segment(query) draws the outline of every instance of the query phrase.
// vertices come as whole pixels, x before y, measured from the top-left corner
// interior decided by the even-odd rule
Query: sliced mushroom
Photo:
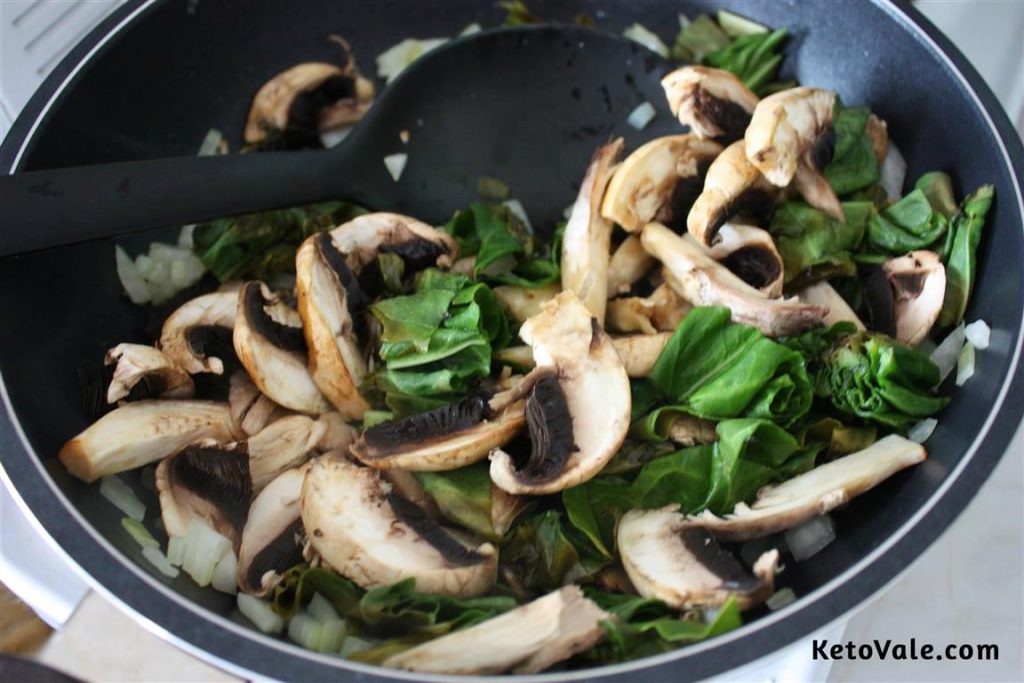
[[[670,109],[683,125],[688,125],[694,134],[702,138],[717,138],[727,142],[731,142],[743,137],[759,98],[735,75],[725,70],[702,66],[688,65],[671,72],[662,79],[661,83],[667,97]]]
[[[584,177],[564,231],[561,255],[562,290],[573,291],[599,323],[603,323],[607,298],[607,277],[612,228],[612,224],[602,213],[601,208],[612,173],[624,146],[624,140],[619,138],[601,147],[596,151]]]
[[[766,551],[754,563],[752,575],[729,553],[720,547],[712,533],[680,514],[678,504],[655,510],[631,510],[624,515],[617,528],[617,543],[623,566],[636,590],[644,597],[658,599],[675,608],[682,610],[720,607],[731,597],[735,597],[739,609],[747,609],[767,599],[773,593],[774,577],[779,554],[777,550]]]
[[[309,459],[327,431],[327,425],[319,420],[315,421],[304,415],[293,415],[276,420],[261,431],[247,440],[249,467],[253,491],[258,492],[281,473],[287,470],[299,467]]]
[[[751,226],[725,223],[719,230],[718,239],[715,244],[708,249],[709,256],[725,266],[747,284],[763,293],[770,298],[777,298],[783,294],[784,264],[771,236],[766,230]]]
[[[497,567],[497,550],[490,544],[471,545],[424,515],[420,509],[392,491],[375,470],[359,467],[341,458],[324,456],[312,461],[302,488],[301,507],[303,523],[312,545],[331,567],[364,588],[386,586],[408,578],[415,578],[417,590],[426,593],[438,593],[463,598],[472,597],[486,592],[495,582]]]
[[[285,470],[269,483],[253,500],[248,513],[248,517],[241,535],[236,574],[236,581],[241,590],[259,596],[264,596],[277,584],[286,570],[302,562],[302,542],[303,530],[299,504],[306,467]]]
[[[569,585],[508,612],[471,627],[435,639],[390,657],[383,662],[384,666],[418,672],[454,675],[487,675],[509,671],[516,674],[531,674],[543,671],[551,666],[591,647],[601,641],[605,633],[599,622],[614,618],[585,596],[577,586]]]
[[[744,137],[748,161],[770,182],[779,187],[786,186],[795,179],[797,188],[807,202],[843,222],[845,218],[839,201],[822,172],[832,158],[835,140],[832,119],[836,96],[834,92],[815,88],[800,87],[785,90],[766,97],[756,107]]]
[[[633,234],[628,236],[613,252],[609,261],[607,290],[610,297],[627,293],[632,289],[633,285],[647,275],[655,264],[655,260],[644,250],[637,234]]]
[[[159,493],[162,518],[165,530],[170,537],[184,537],[190,520],[196,518],[202,520],[231,541],[234,549],[238,551],[243,529],[246,523],[252,491],[249,473],[249,460],[243,444],[219,445],[214,442],[205,442],[191,446],[161,461],[156,470],[156,486]]]
[[[863,450],[838,458],[779,484],[766,486],[759,491],[756,500],[749,506],[740,503],[731,514],[720,518],[707,511],[691,519],[707,529],[723,540],[745,540],[767,535],[800,525],[813,517],[827,513],[880,483],[900,470],[923,461],[927,456],[924,446],[894,434],[885,437]]]
[[[261,393],[259,389],[244,370],[239,370],[232,374],[230,379],[228,400],[233,424],[236,432],[249,436],[257,434],[272,422],[292,412],[280,406]]]
[[[866,327],[854,311],[831,285],[825,281],[821,281],[803,288],[797,295],[800,301],[806,304],[824,306],[828,308],[829,312],[824,319],[824,324],[830,326],[843,321],[852,322],[858,330],[863,331]]]
[[[687,217],[687,229],[696,240],[706,246],[712,246],[718,238],[718,231],[726,222],[768,225],[780,195],[780,190],[771,183],[748,161],[744,143],[741,139],[730,145],[714,159],[707,171],[702,191],[695,201]]]
[[[429,518],[442,524],[444,517],[434,498],[428,494],[414,473],[410,471],[396,468],[380,471],[380,477],[392,487],[392,491],[417,507]]]
[[[299,412],[318,414],[330,411],[331,407],[314,382],[307,366],[307,349],[302,328],[283,324],[271,317],[266,307],[279,302],[262,282],[252,281],[246,283],[238,292],[238,312],[233,335],[235,349],[242,364],[260,391],[276,403]]]
[[[201,439],[210,438],[222,443],[233,441],[230,413],[227,404],[204,401],[182,400],[143,400],[125,404],[105,415],[62,447],[58,457],[72,475],[89,483],[103,476],[139,467],[174,454],[189,444]]]
[[[876,162],[881,165],[888,153],[889,143],[887,124],[884,120],[874,114],[870,114],[865,125],[865,133],[871,141],[873,150],[876,158]]]
[[[531,288],[506,285],[497,286],[493,290],[498,300],[502,303],[517,322],[521,323],[539,312],[543,303],[554,297],[561,290],[558,285],[554,284]]]
[[[112,404],[129,395],[141,381],[145,387],[147,395],[156,398],[190,398],[194,392],[194,384],[189,374],[177,365],[158,349],[146,345],[122,343],[108,351],[105,358],[105,364],[110,365],[116,363],[112,379],[107,392],[107,402]]]
[[[686,216],[700,193],[704,177],[713,160],[722,150],[721,145],[709,140],[702,140],[693,135],[685,134],[658,138],[643,145],[628,156],[615,172],[610,181],[601,206],[601,214],[630,232],[635,232],[651,221],[657,221],[680,230],[685,229]]]
[[[899,341],[912,346],[922,341],[928,334],[937,319],[942,308],[946,285],[945,269],[938,255],[931,251],[919,250],[898,258],[891,258],[884,262],[881,267],[890,284],[894,303],[896,337]]]
[[[688,447],[696,445],[712,443],[718,440],[715,422],[685,414],[677,413],[671,415],[665,429],[667,437],[680,446]]]
[[[234,355],[231,345],[231,336],[237,312],[238,297],[235,291],[218,291],[192,299],[178,308],[164,321],[158,348],[176,365],[191,374],[204,373],[223,374],[225,360],[210,353],[224,352]]]
[[[626,297],[609,300],[607,310],[607,327],[612,330],[624,333],[641,333],[647,335],[653,335],[660,331],[673,331],[693,307],[679,295],[668,284],[661,284],[648,297]]]
[[[346,263],[351,271],[358,275],[382,253],[393,253],[401,257],[409,273],[432,265],[443,269],[450,267],[458,255],[458,245],[450,235],[410,217],[395,213],[377,212],[359,216],[331,231],[330,235],[335,247],[346,257]]]
[[[316,141],[320,131],[351,124],[360,120],[373,101],[374,87],[372,82],[354,73],[348,64],[343,67],[329,63],[311,62],[296,65],[278,74],[260,88],[253,100],[244,131],[245,141],[250,144],[281,138],[287,146],[304,146]]]
[[[681,296],[695,306],[721,305],[730,308],[733,321],[755,327],[770,337],[790,335],[821,324],[828,312],[824,306],[805,305],[795,300],[771,299],[746,283],[726,268],[708,256],[690,235],[680,237],[664,226],[652,222],[643,230],[642,239],[645,249],[666,266],[666,280]]]
[[[331,412],[320,416],[317,422],[323,426],[323,434],[315,446],[320,452],[338,451],[347,454],[351,446],[359,436],[359,430],[347,422],[341,414],[336,412]]]
[[[366,430],[351,448],[352,453],[363,463],[378,469],[400,468],[415,471],[431,471],[455,469],[484,459],[491,450],[507,443],[525,424],[524,402],[519,400],[508,402],[509,393],[503,392],[492,396],[476,395],[468,396],[454,403],[403,418],[380,423]]]
[[[527,509],[531,502],[528,497],[512,495],[492,484],[491,489],[491,525],[496,535],[501,538],[508,532],[519,515]]]
[[[518,461],[500,448],[491,453],[490,473],[493,483],[510,493],[535,495],[554,493],[587,481],[599,471],[618,449],[625,437],[630,423],[631,396],[628,377],[612,341],[573,292],[567,290],[547,303],[541,313],[525,322],[520,330],[520,337],[531,345],[537,368],[531,374],[535,379],[527,399],[526,416],[531,445],[529,457]]]
[[[668,331],[654,334],[635,334],[611,337],[612,342],[629,378],[642,378],[648,376],[652,367],[672,335]],[[528,346],[517,346],[499,350],[495,355],[496,360],[525,368],[531,368],[535,366],[532,349]]]

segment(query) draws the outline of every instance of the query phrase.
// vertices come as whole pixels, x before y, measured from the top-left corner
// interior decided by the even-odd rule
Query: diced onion
[[[145,515],[145,504],[138,498],[127,484],[118,475],[110,475],[102,478],[100,486],[100,493],[109,501],[130,518],[141,522]]]
[[[623,36],[640,44],[663,57],[667,58],[669,55],[669,49],[660,37],[639,23],[634,23],[623,31]]]
[[[657,113],[653,105],[649,102],[645,101],[636,107],[627,117],[627,124],[637,130],[642,130],[655,118]]]
[[[237,605],[240,612],[246,617],[262,632],[266,634],[273,634],[280,633],[284,626],[284,620],[274,612],[270,604],[253,596],[240,592],[237,596]]]
[[[527,230],[532,234],[533,232],[533,227],[524,206],[518,199],[512,198],[502,202],[502,204],[508,208],[510,212],[520,219],[524,224]]]
[[[180,567],[183,563],[186,545],[185,547],[184,537],[172,536],[169,540],[168,544],[167,555],[169,561],[172,565]]]
[[[132,302],[137,304],[148,303],[160,304],[174,296],[178,292],[194,284],[200,279],[205,271],[202,261],[185,244],[191,239],[190,234],[187,238],[184,234],[179,235],[179,245],[174,245],[155,242],[150,244],[148,253],[139,255],[133,262],[130,256],[119,246],[115,247],[115,258],[118,275],[125,290]]]
[[[347,636],[343,642],[339,654],[343,657],[348,657],[353,654],[366,650],[376,645],[375,641],[355,636]]]
[[[317,651],[319,649],[323,626],[319,621],[304,613],[300,613],[292,617],[288,624],[287,634],[289,638],[306,649]]]
[[[398,181],[402,174],[406,165],[408,158],[408,154],[404,153],[389,154],[383,158],[384,164],[394,181]]]
[[[223,134],[217,129],[211,128],[207,133],[202,142],[197,152],[198,157],[215,155],[225,152],[223,144],[224,141]]]
[[[122,526],[142,548],[160,548],[159,543],[150,533],[141,522],[130,517],[123,517],[121,521]]]
[[[482,31],[482,26],[478,23],[474,22],[466,26],[458,35],[459,37],[471,35],[478,33]]]
[[[211,584],[214,589],[227,594],[235,594],[237,590],[236,576],[237,562],[236,558],[233,552],[229,551],[221,559],[215,567],[212,579]]]
[[[766,600],[766,605],[771,611],[776,611],[796,600],[796,594],[790,587],[784,587],[776,592]]]
[[[768,27],[746,17],[724,10],[719,10],[717,14],[718,23],[724,32],[730,37],[735,38],[750,35],[754,35],[766,33],[770,30]]]
[[[907,163],[898,149],[890,140],[886,155],[879,169],[880,177],[880,183],[890,200],[900,200],[907,169]]]
[[[329,149],[338,145],[350,134],[354,127],[352,126],[330,129],[321,131],[320,136],[321,143],[324,147]]]
[[[321,593],[315,593],[309,604],[307,605],[306,610],[311,616],[321,622],[325,622],[339,619],[339,615],[330,602]]]
[[[678,20],[680,31],[686,29],[691,23],[690,18],[686,15],[682,13],[678,13]]]
[[[908,439],[917,443],[924,443],[932,434],[937,426],[938,422],[936,418],[925,418],[915,424],[908,430],[907,435]]]
[[[770,543],[768,538],[761,537],[749,540],[743,543],[740,549],[740,558],[747,566],[752,567],[760,556],[769,549]]]
[[[148,561],[159,571],[164,575],[170,578],[175,578],[180,574],[179,569],[172,565],[162,551],[157,547],[144,547],[142,550],[142,555]]]
[[[191,576],[199,586],[206,586],[211,583],[217,565],[224,556],[231,552],[231,544],[229,540],[196,518],[191,518],[184,540],[185,550],[181,568]]]
[[[196,227],[196,224],[189,224],[181,227],[177,242],[177,246],[184,249],[191,250],[194,248],[194,231]]]
[[[115,245],[115,257],[117,273],[123,287],[130,300],[135,304],[142,304],[147,302],[152,298],[145,280],[139,272],[135,263],[123,248]]]
[[[974,375],[975,369],[975,347],[969,342],[965,343],[958,356],[957,364],[956,385],[961,386]]]
[[[940,375],[940,383],[949,375],[957,364],[957,359],[965,340],[965,328],[962,323],[953,329],[931,354],[930,359],[938,367]]]
[[[786,541],[790,551],[796,561],[802,561],[811,557],[826,547],[835,539],[836,535],[831,518],[827,515],[821,515],[810,520],[799,526],[787,530],[785,534]]]
[[[346,624],[344,620],[338,619],[334,619],[321,622],[321,633],[319,642],[316,650],[323,653],[338,653],[341,649],[347,633]]]
[[[964,329],[964,333],[967,340],[975,349],[984,350],[989,347],[991,335],[991,328],[982,320],[978,320],[967,325]]]
[[[427,52],[447,42],[447,38],[420,39],[408,38],[389,48],[377,56],[376,60],[378,76],[386,79],[386,83],[391,83],[406,67]]]

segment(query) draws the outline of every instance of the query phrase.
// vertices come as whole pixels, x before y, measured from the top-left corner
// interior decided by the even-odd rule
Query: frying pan
[[[548,679],[678,681],[717,674],[767,655],[837,619],[889,583],[932,543],[965,506],[1002,455],[1024,409],[1024,373],[1021,369],[1024,239],[1021,186],[1024,150],[994,97],[965,59],[906,2],[709,2],[584,0],[534,1],[529,4],[538,15],[567,20],[583,10],[598,20],[599,28],[617,33],[636,20],[666,36],[675,30],[678,11],[693,15],[725,7],[792,32],[782,76],[837,90],[846,102],[867,104],[889,123],[890,134],[909,162],[908,179],[933,169],[950,172],[959,195],[989,181],[997,193],[979,256],[981,271],[967,318],[984,318],[993,328],[992,346],[979,355],[976,373],[941,415],[925,463],[898,475],[834,514],[839,538],[807,562],[789,564],[782,580],[800,599],[775,613],[755,615],[743,628],[716,639],[662,655],[601,669],[547,674]],[[0,168],[7,172],[192,154],[210,126],[222,129],[236,145],[252,94],[268,77],[297,62],[334,58],[328,32],[348,37],[364,70],[371,71],[375,54],[404,38],[452,35],[472,21],[495,27],[502,13],[476,0],[348,0],[344,2],[249,0],[244,3],[171,0],[163,3],[129,2],[114,13],[67,56],[25,108],[0,149]],[[77,369],[119,341],[152,339],[154,313],[127,303],[114,272],[111,240],[0,259],[0,388],[7,412],[0,419],[3,472],[33,516],[98,589],[163,636],[235,672],[291,680],[320,680],[344,675],[354,680],[402,679],[408,676],[312,653],[253,631],[235,609],[233,597],[198,588],[185,576],[170,581],[154,572],[119,525],[121,515],[91,487],[70,478],[55,457],[60,444],[89,423],[80,405]],[[615,128],[592,135],[570,130],[536,167],[536,175],[555,179],[580,176],[591,150]],[[621,122],[640,96],[616,98],[601,119]],[[156,230],[127,240],[135,248],[173,233]],[[155,511],[156,498],[130,474],[125,477]],[[478,173],[502,176],[501,159]],[[3,230],[17,229],[17,216],[4,215]],[[564,203],[571,201],[575,189],[566,181]]]

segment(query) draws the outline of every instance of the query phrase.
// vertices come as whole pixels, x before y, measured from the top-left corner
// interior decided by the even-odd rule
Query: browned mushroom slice
[[[790,335],[821,324],[828,312],[824,306],[805,305],[796,300],[772,299],[749,285],[705,253],[701,246],[688,235],[680,237],[664,226],[652,222],[643,230],[642,239],[645,249],[665,265],[666,280],[681,296],[695,306],[710,306],[719,305],[729,307],[733,321],[756,327],[763,333],[772,337]]]
[[[116,364],[112,379],[107,392],[107,403],[114,403],[123,398],[127,397],[140,382],[144,385],[147,395],[156,398],[190,398],[194,392],[194,384],[191,376],[158,349],[146,345],[122,343],[108,351],[105,358],[105,365]]]
[[[624,147],[623,139],[619,138],[601,147],[596,151],[581,184],[579,192],[564,231],[561,250],[561,273],[563,290],[573,291],[599,323],[603,323],[607,298],[607,279],[612,227],[611,223],[602,213],[601,208],[613,169]]]
[[[89,483],[103,476],[139,467],[176,453],[189,444],[201,439],[210,438],[222,443],[231,442],[233,438],[230,414],[227,404],[205,401],[181,400],[143,400],[125,404],[105,415],[62,447],[58,457],[72,475]]]
[[[635,334],[610,337],[629,378],[642,378],[648,376],[655,362],[672,335],[668,331],[654,334]],[[495,360],[528,369],[534,367],[533,350],[528,346],[517,346],[499,350],[495,355]]]
[[[205,373],[223,374],[225,361],[211,353],[226,352],[233,356],[234,352],[231,346],[231,336],[237,312],[237,291],[218,291],[192,299],[178,308],[164,321],[158,348],[174,363],[190,374]]]
[[[889,140],[887,127],[887,123],[882,119],[874,114],[870,114],[868,118],[865,127],[865,133],[871,141],[873,150],[876,158],[876,162],[881,165],[887,156],[889,148]]]
[[[830,310],[823,322],[827,327],[843,321],[852,322],[858,330],[863,331],[867,328],[853,310],[832,286],[826,280],[804,287],[797,295],[800,301],[806,304],[825,306]]]
[[[543,303],[554,297],[561,290],[558,285],[553,284],[536,287],[524,287],[505,285],[498,286],[493,288],[494,294],[506,308],[515,320],[521,323],[539,312]]]
[[[230,379],[228,400],[233,424],[236,431],[243,435],[251,436],[260,432],[270,423],[287,415],[292,414],[289,410],[278,405],[261,393],[259,389],[244,370],[239,370],[232,374]]]
[[[771,235],[765,230],[751,226],[727,223],[720,228],[718,241],[708,249],[708,255],[726,267],[750,286],[760,291],[770,298],[777,298],[783,294],[784,264]]]
[[[531,674],[540,672],[600,642],[605,635],[600,623],[613,617],[587,598],[577,586],[567,586],[534,601],[471,627],[435,639],[384,660],[384,666],[418,672],[454,675],[483,675],[510,672],[517,674]]]
[[[311,463],[302,488],[301,511],[303,524],[313,547],[331,567],[364,588],[387,586],[408,578],[415,578],[418,591],[465,598],[479,595],[490,589],[496,579],[497,551],[490,543],[472,544],[425,516],[419,508],[392,491],[375,470],[357,466],[339,457],[322,456]]]
[[[238,312],[233,335],[235,349],[242,364],[260,391],[276,403],[299,412],[318,414],[330,411],[331,406],[314,382],[307,366],[307,349],[302,328],[284,324],[273,318],[267,310],[269,306],[279,303],[266,286],[257,280],[243,284],[238,294]]]
[[[608,305],[608,314],[607,327],[611,330],[623,333],[639,333],[651,335],[661,331],[673,331],[691,309],[691,305],[682,298],[668,284],[661,284],[648,297],[625,297],[609,300]]]
[[[283,472],[300,466],[310,458],[327,430],[327,425],[319,420],[315,421],[305,415],[293,415],[276,420],[246,442],[249,460],[249,469],[253,491],[258,492],[271,481]]]
[[[458,245],[450,235],[410,217],[395,213],[377,212],[359,216],[331,231],[330,236],[336,248],[344,255],[349,269],[358,276],[382,253],[392,253],[401,257],[409,272],[432,266],[446,268],[452,265],[458,254]]]
[[[945,269],[938,255],[931,251],[919,250],[898,258],[890,258],[882,264],[882,270],[890,283],[894,305],[896,337],[899,341],[912,346],[921,342],[928,334],[935,323],[942,308],[946,285]]]
[[[700,139],[693,135],[685,134],[658,138],[645,144],[630,154],[616,170],[605,193],[601,211],[606,218],[617,223],[629,232],[635,232],[651,221],[657,221],[682,231],[685,227],[686,217],[696,199],[700,194],[705,175],[714,158],[722,151],[721,146],[713,141]]]
[[[306,468],[296,468],[283,472],[270,482],[254,499],[249,509],[248,517],[241,535],[235,580],[242,591],[260,596],[266,595],[278,582],[286,570],[302,562],[302,542],[303,530],[299,504]]]
[[[777,550],[767,551],[756,560],[752,575],[730,554],[720,547],[711,533],[678,512],[678,504],[661,509],[628,511],[617,526],[617,543],[622,563],[632,583],[641,596],[658,599],[680,610],[721,607],[730,597],[736,598],[738,609],[747,609],[767,599],[773,593],[774,577],[779,554]]]
[[[627,293],[632,289],[633,285],[649,273],[655,264],[655,260],[644,250],[637,234],[631,234],[612,253],[608,268],[607,292],[610,297]]]
[[[718,238],[718,231],[727,222],[768,225],[781,195],[780,190],[766,179],[747,159],[744,141],[740,140],[730,145],[714,159],[707,171],[702,191],[695,201],[687,217],[687,230],[697,241],[706,246],[712,246]]]
[[[715,422],[693,416],[680,413],[670,413],[667,417],[667,423],[665,427],[665,433],[670,440],[684,447],[712,443],[719,439]]]
[[[742,138],[759,99],[739,78],[725,70],[702,66],[688,65],[671,72],[662,79],[661,83],[667,97],[670,109],[683,125],[688,125],[694,134],[703,138],[717,138],[729,142]]]
[[[359,436],[359,430],[347,422],[341,414],[336,412],[332,412],[321,415],[316,421],[323,426],[323,433],[316,445],[316,449],[322,452],[337,451],[348,454],[351,446]]]

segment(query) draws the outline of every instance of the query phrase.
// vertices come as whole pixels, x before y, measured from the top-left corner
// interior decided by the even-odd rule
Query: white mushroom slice
[[[625,437],[630,423],[631,396],[628,377],[612,341],[575,295],[567,290],[547,303],[541,313],[525,322],[520,330],[520,337],[531,345],[537,368],[530,375],[535,378],[527,399],[526,416],[532,451],[521,463],[500,448],[491,453],[490,475],[495,484],[509,493],[537,495],[554,493],[585,482],[597,474],[618,449]]]
[[[768,231],[752,226],[725,223],[719,230],[717,242],[708,249],[708,255],[726,267],[750,286],[760,291],[770,298],[777,298],[783,294],[784,265],[773,239]]]
[[[887,128],[887,123],[882,119],[874,114],[870,114],[865,125],[865,133],[871,141],[877,164],[881,165],[887,156],[889,149],[889,140]]]
[[[299,505],[306,467],[283,471],[255,497],[249,509],[248,517],[242,532],[236,572],[236,581],[241,590],[259,596],[266,595],[278,582],[286,570],[302,562],[302,543],[303,529]]]
[[[529,497],[513,495],[492,484],[491,489],[491,524],[495,534],[499,537],[503,537],[508,532],[519,515],[526,510],[531,501]]]
[[[706,173],[703,189],[694,202],[686,220],[688,232],[700,243],[706,246],[712,246],[718,238],[718,231],[727,222],[767,225],[780,195],[780,190],[770,183],[748,160],[743,139],[728,146],[714,159]]]
[[[669,73],[661,81],[670,109],[683,125],[688,125],[694,134],[702,138],[720,138],[731,141],[742,137],[759,99],[740,79],[730,72],[720,69],[702,66],[688,65]]]
[[[945,269],[938,255],[931,251],[919,250],[898,258],[891,258],[883,263],[882,268],[892,288],[897,339],[905,344],[913,346],[919,343],[928,335],[942,308],[946,286]]]
[[[351,446],[359,436],[359,430],[347,422],[341,414],[336,412],[331,412],[320,416],[317,421],[324,426],[323,434],[315,446],[320,452],[337,451],[347,454]]]
[[[449,268],[458,256],[458,245],[450,235],[408,216],[393,213],[377,212],[359,216],[329,232],[335,247],[345,256],[349,269],[357,275],[382,252],[394,253],[400,256],[413,271],[430,266]]]
[[[647,377],[658,357],[671,337],[669,331],[652,334],[636,334],[610,337],[629,378]],[[532,349],[527,346],[507,347],[495,354],[496,360],[525,368],[531,368],[535,366]]]
[[[125,404],[105,415],[62,447],[58,457],[72,475],[89,483],[103,476],[139,467],[176,453],[189,444],[208,437],[224,443],[234,440],[228,404],[205,401],[181,400],[144,400]]]
[[[609,183],[601,207],[602,215],[630,232],[635,232],[652,220],[684,230],[687,214],[701,190],[704,176],[713,160],[723,150],[719,144],[709,140],[702,140],[693,135],[684,134],[658,138],[645,144],[630,154],[616,170]]]
[[[790,335],[821,324],[829,310],[822,306],[805,305],[796,300],[772,299],[750,286],[722,265],[710,258],[689,235],[680,237],[664,226],[652,223],[643,230],[642,239],[645,248],[666,266],[666,280],[681,296],[695,306],[709,306],[720,305],[730,308],[732,321],[752,326],[771,337]]]
[[[624,140],[619,138],[601,147],[596,151],[584,177],[564,231],[561,252],[561,267],[562,289],[574,292],[599,323],[603,323],[607,296],[607,280],[612,224],[601,212],[603,198],[615,165],[624,147]]]
[[[454,403],[403,418],[380,423],[366,430],[352,446],[351,451],[361,462],[377,469],[399,468],[414,471],[434,471],[456,469],[484,459],[490,451],[509,442],[526,424],[525,404],[522,400],[503,405],[507,393],[503,392],[489,399],[479,396],[470,396]]]
[[[607,328],[621,333],[641,333],[647,335],[655,334],[660,331],[673,331],[693,307],[679,295],[668,284],[661,284],[648,297],[627,297],[609,300],[607,308]]]
[[[755,562],[752,575],[730,554],[722,548],[708,531],[678,512],[678,504],[655,510],[631,510],[624,515],[617,528],[617,544],[623,566],[636,590],[644,597],[658,599],[675,608],[682,610],[720,607],[731,597],[735,597],[739,609],[747,609],[767,599],[773,593],[774,577],[779,554],[777,550],[766,551]]]
[[[824,324],[828,326],[844,321],[853,323],[859,331],[864,331],[866,327],[854,311],[831,285],[825,281],[821,281],[803,288],[797,295],[800,301],[806,304],[824,306],[828,308],[829,312],[824,319]]]
[[[210,347],[223,346],[230,349],[230,336],[236,319],[238,298],[236,291],[218,291],[192,299],[178,308],[165,320],[160,337],[159,347],[170,360],[190,374],[205,373],[223,374],[225,364],[221,358],[209,355]]]
[[[637,234],[631,234],[612,253],[608,268],[607,292],[612,297],[629,292],[635,283],[642,279],[652,268],[655,264],[655,260],[644,250]]]
[[[614,618],[585,596],[577,586],[570,585],[503,614],[471,627],[446,635],[392,656],[383,662],[383,666],[425,673],[456,675],[489,675],[508,671],[517,674],[534,674],[589,648],[601,641],[605,634],[599,622]]]
[[[822,173],[830,158],[834,135],[832,128],[832,117],[836,97],[834,92],[815,88],[800,87],[782,91],[765,98],[758,103],[744,137],[747,158],[770,182],[779,187],[788,186],[795,178],[797,188],[809,203],[845,223],[844,214],[832,188]]]
[[[292,415],[275,421],[247,441],[249,468],[253,491],[257,492],[283,472],[300,466],[309,459],[327,430],[327,425],[319,420],[315,421],[305,415]]]
[[[256,434],[264,429],[267,425],[276,420],[292,413],[288,410],[278,405],[262,394],[244,370],[239,370],[232,374],[230,379],[228,400],[230,408],[232,421],[236,432],[249,436]]]
[[[495,581],[497,568],[497,551],[491,544],[469,545],[424,515],[420,509],[394,492],[375,470],[357,466],[339,457],[324,456],[312,461],[302,488],[301,509],[303,523],[312,545],[330,566],[363,588],[387,586],[408,578],[415,578],[418,591],[466,598],[479,595],[489,590]]]
[[[260,88],[253,100],[244,131],[245,141],[250,144],[264,141],[268,136],[298,134],[304,138],[315,136],[317,131],[348,125],[359,121],[372,103],[374,96],[373,82],[352,73],[350,69],[327,63],[311,62],[296,65],[278,74]]]
[[[923,446],[898,435],[889,435],[860,451],[833,460],[777,485],[769,485],[760,490],[754,503],[749,506],[740,503],[731,514],[721,518],[706,511],[692,518],[694,522],[706,528],[723,540],[745,540],[770,534],[800,525],[813,517],[827,513],[880,483],[900,470],[923,461],[928,456]]]
[[[561,289],[559,285],[553,284],[532,288],[504,285],[498,286],[493,289],[495,295],[517,322],[521,323],[539,312],[543,303],[554,297]]]
[[[331,407],[314,382],[307,366],[307,350],[302,328],[282,324],[274,320],[265,309],[278,300],[262,282],[252,281],[246,283],[238,292],[238,312],[233,335],[234,346],[240,361],[259,390],[276,403],[299,412],[318,414],[331,411]]]
[[[199,519],[232,542],[233,547],[237,553],[248,512],[252,490],[248,469],[248,458],[244,449],[236,444],[220,445],[209,440],[188,447],[161,461],[156,470],[155,482],[159,496],[163,525],[169,537],[185,537],[191,519]]]
[[[147,390],[147,394],[155,398],[190,398],[194,392],[194,384],[189,374],[177,365],[158,349],[146,345],[122,343],[108,351],[105,358],[105,365],[116,364],[112,379],[107,392],[107,403],[114,403],[127,396],[139,382],[144,382]]]

